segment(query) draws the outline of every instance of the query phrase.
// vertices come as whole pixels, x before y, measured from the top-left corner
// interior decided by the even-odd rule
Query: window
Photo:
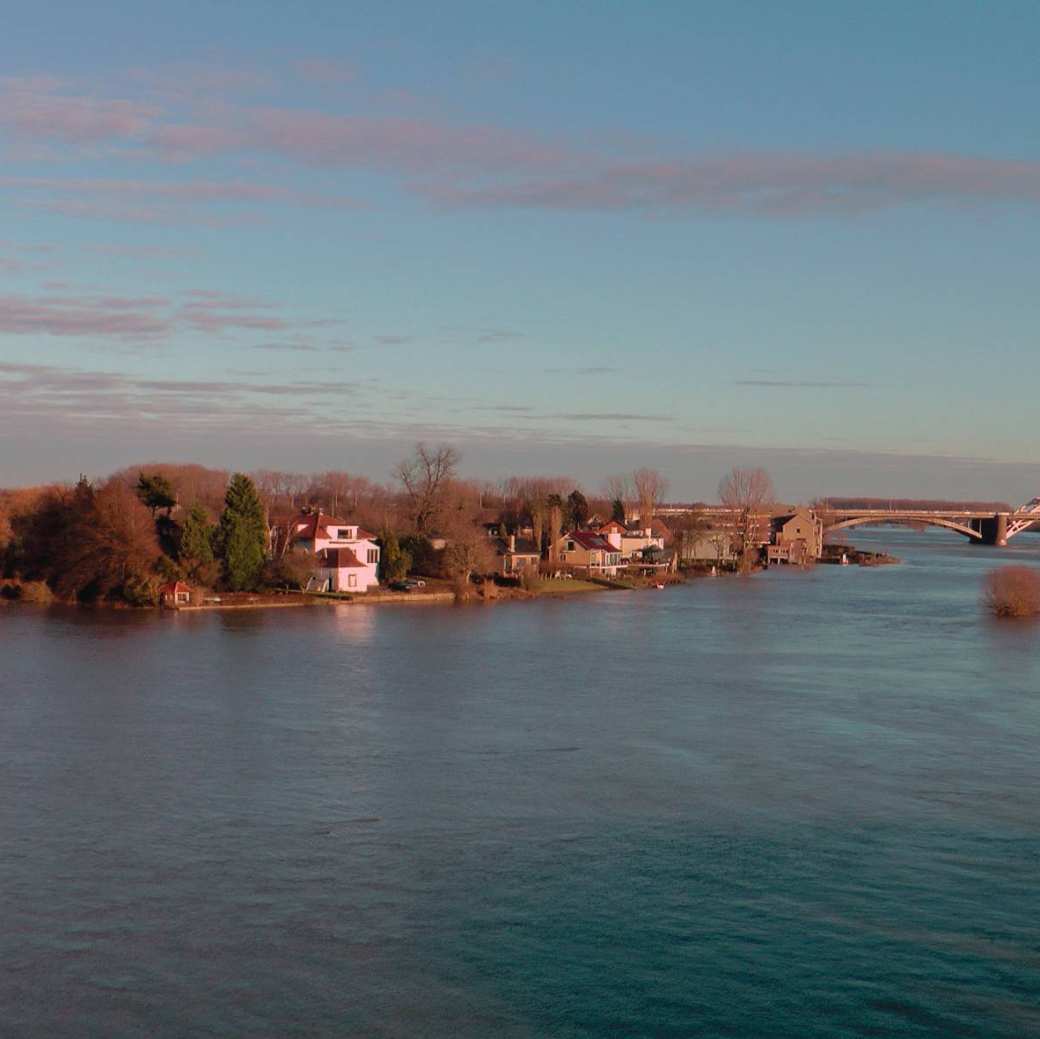
[[[575,551],[575,543],[572,541],[567,541],[567,551]]]
[[[379,557],[379,549],[369,549],[367,552],[367,563],[370,564],[378,563]]]
[[[352,573],[348,575],[348,587],[356,587],[357,583],[357,578],[355,574]]]

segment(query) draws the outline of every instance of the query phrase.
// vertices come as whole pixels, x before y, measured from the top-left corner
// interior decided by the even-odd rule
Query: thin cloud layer
[[[370,111],[330,111],[306,104],[257,103],[233,91],[228,97],[212,86],[209,98],[162,90],[145,77],[130,81],[143,96],[110,97],[98,90],[44,76],[0,79],[0,140],[7,143],[9,160],[25,149],[54,147],[49,157],[58,163],[85,157],[182,167],[204,160],[247,162],[268,158],[303,167],[390,173],[398,188],[445,208],[538,209],[565,212],[621,212],[789,218],[819,215],[846,216],[903,205],[1040,204],[1040,161],[958,154],[873,151],[829,155],[812,153],[671,154],[658,144],[651,155],[618,154],[618,145],[593,148],[572,139],[554,139],[540,130],[414,114],[374,114]],[[25,196],[47,194],[49,211],[73,215],[158,221],[169,218],[171,206],[288,204],[332,207],[358,204],[355,200],[240,179],[81,179],[77,181],[7,176],[0,184]],[[300,59],[287,71],[299,81],[344,83],[353,69],[322,59]],[[213,68],[214,83],[235,80],[235,69]],[[242,70],[241,84],[263,85],[253,70]],[[200,69],[198,82],[209,81]]]
[[[218,336],[235,332],[287,333],[334,323],[321,320],[293,320],[277,313],[273,303],[203,290],[195,290],[177,297],[148,296],[126,297],[103,294],[70,295],[63,292],[0,295],[0,334],[90,337],[127,342],[152,342],[166,339],[181,331]],[[311,342],[298,337],[293,339],[299,350],[301,341]]]
[[[423,189],[432,202],[461,207],[520,208],[581,211],[696,212],[711,215],[743,215],[779,218],[818,215],[848,215],[913,203],[1040,203],[1040,162],[980,158],[957,155],[917,153],[867,153],[837,156],[762,153],[725,157],[708,156],[664,162],[609,163],[577,177],[467,186],[442,182]]]

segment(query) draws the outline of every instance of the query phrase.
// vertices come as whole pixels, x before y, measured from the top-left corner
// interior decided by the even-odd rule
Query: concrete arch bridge
[[[916,527],[924,525],[951,530],[977,543],[1000,546],[1005,546],[1012,538],[1040,521],[1040,496],[1015,511],[1003,512],[960,510],[937,510],[822,508],[815,510],[823,525],[825,534],[866,525],[898,524]]]

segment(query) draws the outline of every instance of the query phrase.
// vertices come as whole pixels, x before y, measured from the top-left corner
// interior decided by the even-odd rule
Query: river
[[[170,615],[20,607],[0,609],[0,1034],[13,1036],[734,1037],[1015,1037],[1040,1035],[1040,627],[987,620],[979,608],[980,579],[997,562],[1040,561],[1040,540],[1001,550],[974,547],[950,534],[858,532],[855,544],[901,555],[901,567],[793,570],[667,589],[460,608],[379,606]]]

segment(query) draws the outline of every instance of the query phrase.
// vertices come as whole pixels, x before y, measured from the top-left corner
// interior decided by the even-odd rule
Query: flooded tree
[[[985,579],[983,598],[984,605],[993,615],[1003,618],[1016,618],[1035,617],[1040,615],[1040,572],[1036,568],[1025,566],[1006,566],[991,572]]]

